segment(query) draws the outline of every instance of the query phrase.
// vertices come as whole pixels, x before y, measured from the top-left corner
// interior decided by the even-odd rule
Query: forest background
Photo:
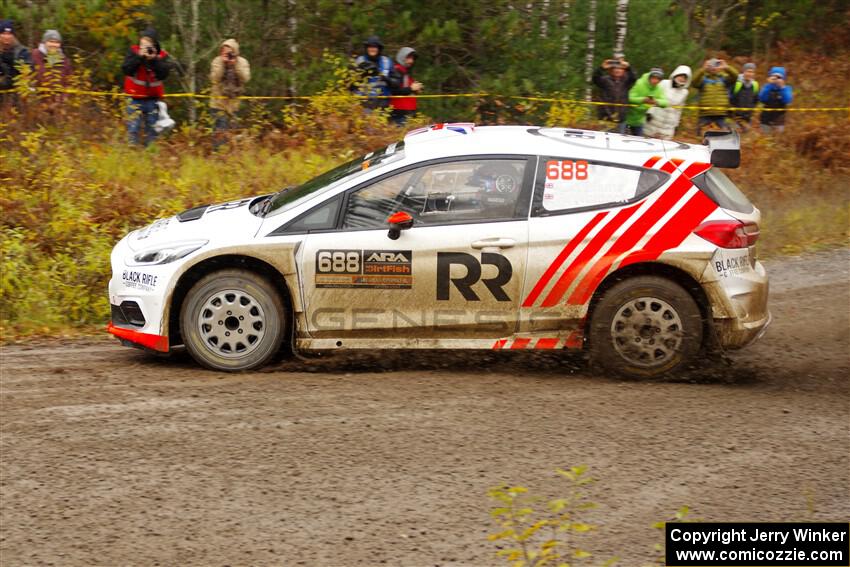
[[[405,130],[386,124],[382,116],[364,116],[357,100],[347,95],[347,64],[368,34],[380,35],[391,58],[402,45],[415,47],[419,55],[414,73],[428,95],[482,93],[487,95],[420,99],[420,124],[435,121],[540,124],[608,129],[596,120],[593,106],[584,105],[591,69],[620,50],[640,74],[657,65],[669,71],[681,63],[697,68],[706,57],[721,57],[737,65],[754,60],[762,82],[769,66],[785,65],[795,93],[794,107],[847,107],[850,88],[850,6],[843,0],[583,0],[511,2],[377,0],[372,2],[275,0],[0,0],[0,16],[15,19],[19,40],[34,49],[45,29],[58,29],[75,64],[74,88],[113,93],[108,96],[68,95],[59,106],[50,94],[30,91],[29,77],[20,78],[18,104],[0,107],[0,332],[4,341],[32,335],[79,333],[101,328],[110,315],[106,295],[110,248],[127,231],[194,205],[269,192],[305,180],[346,159],[402,137]],[[850,112],[791,112],[783,137],[744,136],[742,167],[730,173],[764,213],[761,255],[793,253],[830,246],[848,246],[850,219]],[[223,151],[213,151],[207,100],[191,98],[168,99],[178,129],[145,151],[127,145],[123,121],[120,62],[140,31],[151,24],[158,29],[163,47],[171,53],[176,65],[166,91],[207,94],[209,65],[223,39],[236,37],[253,70],[248,96],[312,98],[254,100],[243,105],[241,127]],[[686,111],[678,138],[694,142],[695,112]]]

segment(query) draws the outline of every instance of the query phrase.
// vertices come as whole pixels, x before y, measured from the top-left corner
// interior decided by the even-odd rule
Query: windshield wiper
[[[295,186],[288,186],[269,196],[269,198],[265,201],[263,203],[260,210],[260,216],[265,217],[269,211],[274,200],[281,194],[293,188]]]

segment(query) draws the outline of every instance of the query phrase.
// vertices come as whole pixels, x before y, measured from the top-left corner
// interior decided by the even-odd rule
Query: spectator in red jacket
[[[170,66],[167,52],[161,49],[155,29],[148,29],[141,33],[139,44],[131,47],[122,65],[124,76],[124,91],[129,97],[128,108],[128,130],[130,143],[149,145],[157,136],[155,125],[159,117],[159,109],[157,103],[165,94],[163,82],[169,74]]]
[[[403,47],[397,52],[396,63],[388,77],[388,82],[393,98],[390,99],[391,111],[390,120],[399,125],[404,125],[409,118],[417,113],[417,101],[414,94],[421,92],[423,85],[412,77],[412,69],[418,56],[412,47]]]

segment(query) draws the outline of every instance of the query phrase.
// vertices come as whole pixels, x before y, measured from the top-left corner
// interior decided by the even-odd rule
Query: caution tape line
[[[398,98],[435,99],[464,98],[493,98],[532,102],[543,102],[571,105],[619,107],[632,108],[642,106],[637,104],[612,103],[601,101],[590,101],[575,99],[498,94],[481,92],[477,93],[452,93],[394,96],[379,96],[371,97],[363,95],[335,94],[266,96],[257,95],[249,96],[229,97],[205,94],[185,93],[166,93],[163,98],[219,99],[252,100],[297,100],[332,99],[336,98],[343,99],[351,97],[362,99],[375,98],[379,99]],[[127,98],[128,94],[112,91],[94,91],[75,89],[64,89],[37,87],[30,91],[51,94],[64,94],[120,98]],[[763,107],[729,107],[689,105],[672,105],[667,107],[682,110],[713,111],[727,112],[732,111],[751,112],[755,110],[770,110]],[[850,112],[850,106],[845,107],[796,107],[781,109],[786,112]],[[14,90],[0,90],[0,94],[14,93],[19,91]]]

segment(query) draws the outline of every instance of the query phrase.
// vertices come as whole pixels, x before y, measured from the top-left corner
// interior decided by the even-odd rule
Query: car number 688
[[[360,273],[360,268],[361,252],[358,250],[321,250],[317,252],[317,273]]]

